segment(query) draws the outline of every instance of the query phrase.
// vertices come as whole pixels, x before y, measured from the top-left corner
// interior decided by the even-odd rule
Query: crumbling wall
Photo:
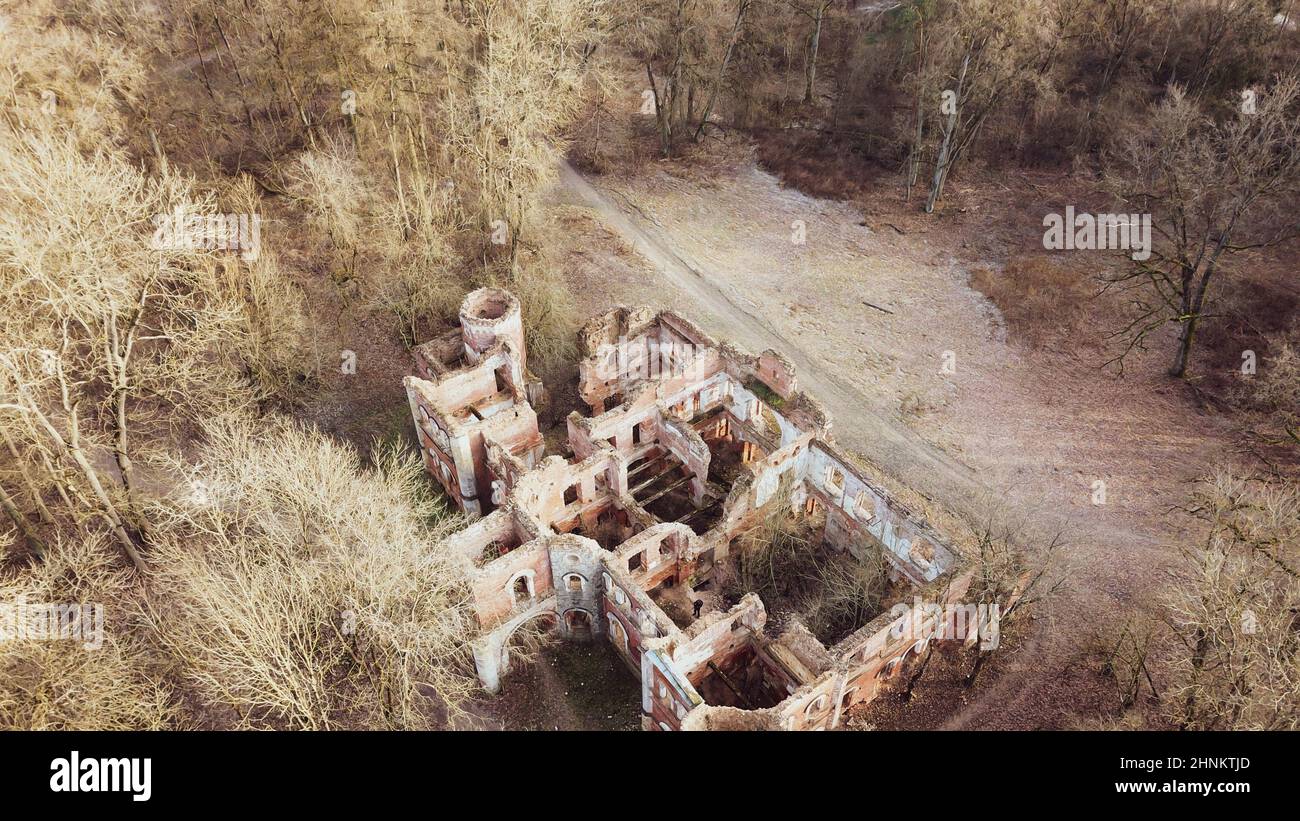
[[[954,565],[956,557],[924,523],[869,482],[839,454],[823,442],[815,441],[809,450],[807,485],[828,510],[825,537],[831,544],[861,556],[863,551],[883,546],[896,569],[912,583],[920,585],[935,580]]]
[[[661,649],[651,649],[643,653],[642,674],[643,687],[642,708],[646,720],[642,722],[645,729],[670,731],[680,729],[682,721],[692,710],[704,703],[697,691],[665,658]]]
[[[411,351],[416,375],[430,381],[434,381],[444,374],[462,366],[464,354],[463,340],[461,332],[458,328],[446,332],[424,343],[415,346]]]
[[[647,638],[654,639],[676,632],[676,627],[631,578],[615,562],[606,562],[602,575],[602,590],[601,607],[606,629],[606,636],[614,649],[639,678],[642,666],[642,647]]]
[[[595,636],[604,630],[601,602],[604,552],[597,543],[587,538],[569,534],[549,538],[547,548],[551,564],[551,574],[556,583],[556,609],[560,617],[560,629],[571,638],[585,622],[589,636]]]
[[[516,632],[532,622],[554,619],[556,603],[554,598],[538,600],[529,607],[515,611],[507,621],[476,639],[470,647],[479,678],[486,692],[494,694],[499,693],[501,676],[509,672],[511,668],[509,645]]]
[[[755,366],[755,374],[758,379],[780,397],[787,400],[791,398],[797,389],[794,364],[782,354],[773,350],[767,350],[756,359]]]
[[[451,334],[416,348],[416,370],[430,379],[408,377],[406,385],[426,465],[466,512],[487,514],[439,547],[457,553],[483,633],[472,647],[484,688],[494,693],[510,663],[510,637],[534,621],[551,620],[570,638],[589,635],[607,640],[642,683],[643,726],[649,729],[830,729],[839,725],[844,709],[875,697],[882,682],[898,672],[907,653],[923,653],[927,640],[908,633],[954,617],[924,609],[883,614],[833,647],[825,647],[796,619],[772,640],[762,600],[752,592],[725,612],[712,611],[688,621],[677,584],[703,584],[734,538],[780,508],[824,507],[826,542],[861,557],[879,549],[891,562],[897,579],[944,604],[964,595],[970,580],[957,555],[924,522],[866,479],[831,446],[831,418],[816,399],[798,390],[793,362],[772,349],[756,356],[707,336],[694,322],[674,313],[622,307],[589,321],[581,333],[580,393],[596,415],[571,414],[566,422],[575,461],[545,457],[533,404],[541,388],[527,372],[518,300],[504,291],[481,289],[462,305],[459,354]],[[629,490],[628,465],[647,457],[679,460],[692,477],[692,498],[697,506],[719,495],[706,484],[714,456],[700,431],[728,440],[717,444],[727,464],[714,481],[732,483],[720,512],[708,507],[710,527],[699,535],[685,524],[657,520],[676,516],[680,498],[669,507],[639,504]],[[680,629],[650,596],[652,590],[683,621]]]
[[[760,598],[755,593],[747,593],[737,604],[726,611],[706,614],[690,626],[684,633],[685,640],[673,649],[669,660],[689,679],[699,674],[711,659],[730,654],[750,639],[746,631],[761,633],[767,621],[767,614]]]
[[[545,539],[536,539],[500,557],[470,571],[469,576],[472,603],[480,625],[488,629],[507,619],[514,613],[531,608],[537,601],[552,598],[554,590],[549,552]]]
[[[468,361],[475,362],[501,342],[509,342],[516,356],[520,374],[526,369],[526,353],[524,332],[520,304],[513,294],[499,288],[481,288],[467,295],[463,301],[459,315],[462,336]]]

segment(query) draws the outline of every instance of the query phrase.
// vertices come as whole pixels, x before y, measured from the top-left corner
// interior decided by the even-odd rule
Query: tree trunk
[[[1169,375],[1179,379],[1184,377],[1188,366],[1190,351],[1193,343],[1198,317],[1193,316],[1183,322],[1180,330],[1179,339],[1173,363],[1169,371]]]
[[[932,213],[943,190],[946,180],[950,161],[951,141],[955,126],[956,114],[950,114],[944,130],[944,134],[931,183],[929,195],[925,207],[925,213]]]
[[[910,200],[911,193],[917,182],[919,175],[921,148],[924,126],[924,108],[920,93],[918,92],[915,127],[911,149],[908,161],[908,167],[906,187],[906,199]]]
[[[938,156],[929,194],[925,208],[925,213],[932,213],[943,190],[952,160],[952,143],[959,123],[961,100],[965,79],[971,55],[969,48],[964,56],[958,80],[953,107],[945,123],[943,138]]]
[[[659,129],[661,146],[661,153],[666,157],[670,156],[672,145],[671,127],[668,118],[668,113],[666,103],[660,95],[651,64],[647,61],[646,70],[654,100],[656,121]]]
[[[698,126],[694,132],[693,139],[699,139],[710,116],[727,69],[745,16],[752,0],[738,0],[737,14],[730,33],[727,47],[712,86]]]
[[[13,500],[4,488],[0,485],[0,506],[14,523],[27,545],[37,557],[43,559],[46,551],[46,545],[39,537],[26,516],[17,507]]]
[[[42,524],[49,524],[53,522],[53,516],[43,499],[41,489],[28,473],[27,467],[12,438],[7,431],[2,433],[5,444],[14,464],[18,465],[19,472],[28,495],[36,508],[39,519]],[[49,472],[52,478],[55,473],[51,468]],[[44,453],[40,452],[43,459]]]
[[[910,676],[906,687],[903,693],[904,700],[909,701],[912,699],[915,686],[923,676],[933,655],[934,649],[933,642],[925,650],[925,655],[916,671]]]
[[[819,4],[816,9],[816,14],[814,20],[814,29],[810,37],[810,42],[806,59],[805,74],[806,85],[803,102],[807,104],[813,103],[820,35],[822,27],[825,5]]]
[[[1193,274],[1184,278],[1182,308],[1184,320],[1180,333],[1178,347],[1173,364],[1169,372],[1172,377],[1183,378],[1187,369],[1197,327],[1203,311],[1209,284],[1217,267],[1217,262],[1227,246],[1233,229],[1241,212],[1237,212],[1233,216],[1227,229],[1221,233],[1198,279]],[[1195,289],[1189,287],[1195,281]]]
[[[115,406],[113,456],[118,467],[126,497],[126,517],[132,527],[142,538],[147,539],[147,527],[139,494],[133,463],[130,457],[127,438],[127,397],[125,363],[124,359],[119,361],[121,368],[120,377],[122,381],[113,399]]]
[[[916,107],[915,112],[915,126],[909,154],[905,198],[910,201],[911,192],[918,180],[925,120],[924,114],[925,110],[924,98],[925,88],[924,76],[927,57],[927,48],[923,19],[917,23]]]
[[[975,683],[978,676],[981,671],[984,664],[990,654],[983,650],[977,650],[975,662],[966,677],[964,684],[966,688],[972,687]]]
[[[90,463],[80,445],[77,414],[75,404],[69,409],[69,438],[65,438],[42,413],[34,413],[35,419],[43,428],[52,441],[79,469],[100,506],[100,514],[108,523],[115,537],[134,566],[142,575],[148,571],[135,541],[123,523],[123,519],[101,481],[98,473]]]

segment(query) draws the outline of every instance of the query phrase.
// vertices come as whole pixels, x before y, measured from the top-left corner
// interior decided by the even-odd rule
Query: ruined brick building
[[[482,633],[473,650],[483,687],[494,693],[510,665],[510,637],[522,626],[540,619],[566,637],[605,639],[641,680],[643,726],[647,729],[832,729],[849,706],[872,699],[907,655],[925,649],[900,622],[925,615],[884,613],[829,647],[796,620],[770,631],[764,603],[751,592],[727,608],[709,590],[714,570],[727,560],[738,536],[775,509],[824,521],[819,535],[826,545],[856,557],[884,554],[893,583],[911,595],[955,602],[970,581],[963,558],[937,534],[854,467],[832,444],[830,419],[816,399],[798,390],[793,365],[774,350],[755,356],[715,340],[673,312],[619,308],[590,321],[581,331],[580,393],[591,415],[573,412],[566,421],[571,458],[546,454],[534,406],[545,400],[542,384],[529,373],[519,302],[505,290],[480,289],[464,300],[458,329],[415,349],[417,373],[404,379],[427,469],[474,522],[437,547],[459,557]]]

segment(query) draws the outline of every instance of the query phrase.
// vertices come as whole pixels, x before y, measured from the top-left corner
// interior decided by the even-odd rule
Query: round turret
[[[502,289],[485,286],[466,295],[460,310],[460,320],[466,356],[471,363],[479,361],[480,356],[500,340],[509,340],[519,355],[521,368],[526,368],[524,336],[520,304],[514,295]]]

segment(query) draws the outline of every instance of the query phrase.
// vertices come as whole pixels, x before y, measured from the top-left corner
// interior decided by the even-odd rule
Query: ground
[[[625,303],[678,309],[720,339],[730,339],[756,352],[776,347],[795,361],[801,386],[821,398],[833,415],[836,439],[929,498],[977,521],[996,509],[1025,522],[1025,536],[1040,541],[1060,529],[1066,533],[1071,576],[1068,588],[1027,630],[1020,651],[1002,663],[997,682],[937,726],[957,728],[1059,728],[1110,708],[1113,689],[1087,660],[1092,641],[1135,607],[1155,600],[1187,521],[1170,514],[1196,480],[1217,464],[1248,461],[1239,439],[1240,420],[1196,401],[1184,384],[1165,378],[1166,339],[1128,360],[1124,377],[1101,367],[1108,355],[1096,347],[1066,344],[1031,349],[1010,338],[995,306],[968,283],[971,269],[989,256],[998,265],[1012,250],[1041,241],[1042,212],[1032,215],[1035,190],[1054,183],[1028,175],[1015,192],[996,179],[955,186],[953,211],[927,218],[893,194],[873,199],[870,217],[859,204],[816,199],[791,189],[751,161],[742,160],[702,178],[676,164],[653,165],[635,176],[587,178],[565,166],[552,203],[561,225],[562,260],[582,317]],[[1079,338],[1101,338],[1114,306],[1102,300],[1088,307]],[[995,220],[987,210],[1000,201],[1020,204]],[[1112,264],[1094,255],[1069,261],[1077,266]]]
[[[685,163],[654,163],[631,174],[584,176],[565,164],[545,207],[554,224],[545,240],[551,264],[564,272],[581,319],[621,304],[677,309],[714,335],[756,352],[775,347],[795,362],[800,384],[827,404],[838,441],[929,499],[975,521],[997,513],[1023,521],[1026,538],[1039,542],[1064,530],[1071,573],[1067,590],[1019,632],[1019,641],[995,659],[970,693],[923,682],[914,699],[867,720],[877,726],[1013,729],[1069,727],[1114,708],[1114,687],[1099,674],[1094,643],[1130,613],[1155,604],[1190,520],[1171,511],[1186,498],[1191,483],[1219,464],[1255,467],[1243,420],[1188,385],[1164,376],[1170,339],[1158,338],[1128,361],[1123,376],[1102,366],[1110,354],[1095,342],[1114,328],[1115,301],[1087,300],[1066,332],[1030,346],[1009,330],[996,306],[971,284],[972,271],[1001,268],[1016,255],[1041,251],[1042,215],[1069,202],[1088,204],[1096,195],[1087,182],[1034,171],[1008,179],[974,169],[954,182],[944,212],[927,216],[902,198],[895,177],[881,173],[855,185],[850,201],[819,199],[788,187],[753,159],[743,155],[704,174]],[[338,346],[357,351],[357,374],[345,376],[325,362],[321,389],[309,403],[308,418],[364,448],[371,437],[409,428],[400,380],[410,364],[392,330],[342,322]],[[558,715],[563,726],[596,726],[552,690],[564,662],[552,659],[517,674],[523,694],[501,726],[541,726]],[[564,415],[578,404],[569,380],[549,386],[552,403],[542,414],[551,447],[562,438]],[[1114,261],[1094,252],[1064,253],[1051,259],[1084,280]],[[1098,480],[1105,483],[1105,504],[1094,504]]]
[[[519,666],[502,679],[502,692],[498,697],[486,699],[475,709],[490,728],[508,730],[635,730],[640,728],[640,683],[620,658],[603,642],[554,642],[542,648],[535,663]]]

